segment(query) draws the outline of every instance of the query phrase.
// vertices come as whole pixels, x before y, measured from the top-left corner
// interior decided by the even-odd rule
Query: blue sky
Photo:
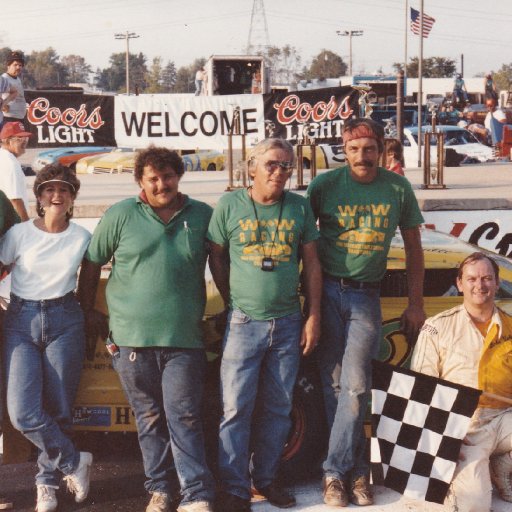
[[[247,46],[253,0],[88,0],[79,2],[71,0],[17,0],[3,5],[0,29],[0,45],[21,49],[27,52],[53,47],[60,56],[75,54],[84,56],[93,69],[107,67],[110,54],[125,51],[125,42],[114,38],[115,33],[133,31],[141,37],[130,41],[130,52],[143,52],[150,60],[157,55],[174,62],[177,66],[188,65],[196,58],[217,54],[240,54]],[[373,72],[381,68],[385,72],[391,72],[393,62],[404,60],[406,0],[264,0],[270,44],[280,46],[289,44],[297,48],[305,65],[324,48],[338,53],[348,62],[349,38],[336,35],[337,30],[364,30],[363,36],[352,38],[353,72]],[[512,47],[512,2],[508,0],[424,0],[425,13],[435,18],[436,22],[428,39],[424,40],[424,56],[442,56],[454,59],[458,64],[463,53],[465,77],[499,69],[503,63],[512,63],[512,56],[508,50]],[[408,33],[408,56],[418,55],[418,37]],[[409,6],[419,8],[419,0],[409,0]]]

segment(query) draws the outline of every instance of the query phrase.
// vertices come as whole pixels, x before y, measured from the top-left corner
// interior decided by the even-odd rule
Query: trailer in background
[[[207,75],[205,86],[206,95],[257,94],[261,94],[269,92],[269,83],[268,70],[265,65],[263,56],[255,55],[230,55],[226,56],[216,55],[212,55],[207,61],[204,67]]]

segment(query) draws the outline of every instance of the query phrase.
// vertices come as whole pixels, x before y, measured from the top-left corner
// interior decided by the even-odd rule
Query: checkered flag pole
[[[373,360],[372,373],[372,420],[371,463],[373,484],[383,485],[413,499],[428,501],[442,504],[447,494],[456,466],[462,441],[466,434],[472,416],[477,406],[481,391]]]

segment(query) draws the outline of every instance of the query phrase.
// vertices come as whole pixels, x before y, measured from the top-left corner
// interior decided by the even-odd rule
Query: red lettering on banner
[[[40,97],[33,100],[30,104],[27,111],[27,118],[30,123],[34,125],[39,125],[45,122],[51,125],[55,125],[61,123],[67,126],[71,126],[75,125],[79,128],[85,128],[98,129],[105,123],[101,117],[101,106],[97,107],[88,115],[85,104],[81,104],[78,110],[72,108],[68,108],[63,111],[56,107],[50,107],[50,103],[48,99]]]
[[[298,96],[293,94],[285,97],[281,103],[277,103],[272,106],[277,110],[277,120],[282,124],[289,124],[293,122],[305,123],[311,118],[316,122],[327,120],[331,121],[337,117],[342,119],[346,119],[352,115],[353,111],[350,107],[348,95],[338,105],[334,96],[331,97],[329,102],[320,101],[313,105],[307,102],[301,103]]]

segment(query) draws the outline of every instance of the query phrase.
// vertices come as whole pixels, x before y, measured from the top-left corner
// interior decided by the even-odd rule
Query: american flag
[[[420,31],[420,12],[417,10],[411,7],[411,29],[414,34],[419,35]],[[423,16],[423,37],[427,38],[435,22],[435,19],[429,16],[424,13]]]

